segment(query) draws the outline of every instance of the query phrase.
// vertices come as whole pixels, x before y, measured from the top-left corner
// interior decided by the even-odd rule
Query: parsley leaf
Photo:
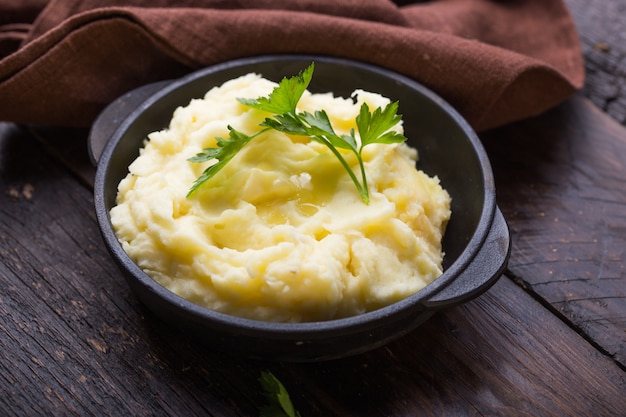
[[[284,77],[280,82],[277,88],[272,91],[268,97],[260,97],[256,99],[250,99],[240,98],[237,100],[241,103],[260,110],[280,115],[283,114],[295,114],[297,105],[302,95],[307,88],[311,80],[314,69],[314,62],[296,76],[290,78]]]
[[[295,409],[287,391],[281,382],[269,371],[262,371],[259,380],[265,396],[268,401],[268,404],[260,409],[261,412],[260,417],[301,417],[301,414],[297,411]]]
[[[361,149],[368,144],[373,143],[401,143],[405,141],[406,137],[390,129],[401,121],[401,116],[397,114],[398,106],[398,102],[391,102],[382,111],[380,107],[375,109],[374,114],[370,113],[369,106],[365,103],[362,104],[359,114],[356,119],[358,129],[361,140]]]
[[[391,129],[401,121],[401,116],[397,114],[398,102],[391,102],[382,109],[378,107],[372,113],[366,103],[362,103],[356,122],[359,140],[353,128],[348,135],[338,135],[333,128],[329,117],[325,110],[317,110],[313,113],[297,111],[297,104],[309,85],[314,71],[314,62],[307,67],[296,76],[289,78],[283,78],[279,84],[268,96],[255,99],[238,98],[239,102],[250,107],[273,114],[272,118],[268,116],[260,125],[263,129],[250,136],[236,130],[229,126],[230,139],[217,138],[218,148],[208,148],[188,160],[192,162],[205,162],[215,159],[219,162],[209,166],[195,182],[187,196],[191,195],[200,185],[211,178],[233,158],[251,139],[270,129],[293,135],[304,136],[326,146],[336,157],[345,169],[354,183],[363,201],[368,205],[370,198],[362,152],[364,147],[369,144],[378,143],[385,144],[400,143],[406,140],[405,136]],[[358,161],[361,177],[360,181],[342,154],[341,149],[353,152]]]
[[[188,159],[188,161],[196,163],[210,161],[217,161],[204,170],[204,171],[196,180],[188,192],[187,197],[194,193],[198,188],[202,184],[211,178],[229,162],[245,145],[262,131],[250,136],[238,131],[228,125],[229,135],[228,139],[216,137],[218,148],[205,148],[203,151]]]

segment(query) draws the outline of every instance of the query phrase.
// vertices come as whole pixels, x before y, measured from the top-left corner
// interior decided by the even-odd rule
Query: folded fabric
[[[579,39],[569,12],[561,0],[438,0],[413,2],[384,0],[110,0],[104,8],[99,0],[2,0],[0,12],[0,120],[39,125],[88,126],[107,103],[130,89],[158,80],[179,77],[193,70],[235,58],[265,54],[306,53],[344,57],[378,65],[406,75],[431,88],[458,109],[477,130],[483,130],[541,113],[564,100],[583,85],[584,69]]]

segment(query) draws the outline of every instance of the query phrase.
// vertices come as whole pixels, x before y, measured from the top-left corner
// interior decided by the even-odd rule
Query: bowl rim
[[[174,80],[149,96],[126,117],[114,131],[101,153],[97,166],[94,184],[94,201],[97,220],[108,250],[113,256],[142,287],[170,304],[173,308],[184,310],[187,315],[195,320],[204,321],[208,320],[216,327],[236,328],[243,333],[270,333],[274,336],[304,334],[308,337],[335,332],[345,333],[366,327],[374,328],[376,323],[392,315],[410,313],[424,308],[421,302],[438,293],[452,282],[471,262],[480,250],[491,228],[496,209],[495,186],[491,166],[485,150],[476,133],[463,116],[445,100],[424,85],[397,72],[368,63],[345,58],[312,54],[281,54],[253,56],[226,61],[197,70]],[[484,200],[479,222],[465,249],[453,263],[437,278],[415,293],[394,303],[375,310],[349,317],[321,321],[301,322],[273,322],[240,317],[222,313],[194,303],[172,292],[145,273],[124,251],[113,230],[104,198],[104,187],[110,160],[118,144],[126,131],[146,109],[192,81],[224,71],[271,61],[289,61],[294,60],[352,67],[394,80],[421,94],[443,109],[458,125],[472,146],[481,168],[484,185]]]

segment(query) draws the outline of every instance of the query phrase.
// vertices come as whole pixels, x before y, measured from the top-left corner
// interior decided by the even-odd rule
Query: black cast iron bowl
[[[494,182],[488,158],[474,131],[454,109],[431,91],[404,76],[368,64],[330,57],[294,55],[278,55],[240,59],[202,69],[177,80],[156,83],[131,91],[108,106],[92,126],[89,141],[93,162],[97,164],[95,183],[95,210],[105,244],[138,298],[157,316],[210,346],[223,351],[254,358],[288,361],[317,361],[343,357],[367,351],[383,345],[413,330],[438,310],[465,302],[479,295],[492,285],[503,272],[510,252],[510,237],[507,224],[496,204]],[[176,107],[188,104],[191,99],[202,97],[209,88],[252,71],[276,81],[296,74],[313,61],[317,64],[309,90],[316,92],[332,92],[338,96],[348,97],[357,88],[380,93],[399,102],[408,143],[419,150],[418,168],[430,175],[437,175],[452,198],[452,216],[443,239],[444,274],[416,294],[384,308],[354,317],[320,322],[296,323],[277,323],[244,319],[223,314],[195,305],[164,288],[143,272],[126,254],[117,239],[110,221],[109,212],[115,203],[118,183],[127,173],[129,164],[135,159],[148,133],[166,127]]]

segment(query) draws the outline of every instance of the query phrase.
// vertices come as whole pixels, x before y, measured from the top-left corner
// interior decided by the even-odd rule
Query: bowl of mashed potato
[[[94,123],[90,135],[90,151],[97,168],[94,190],[97,219],[107,248],[135,294],[155,315],[219,350],[255,358],[289,361],[318,361],[353,355],[377,348],[415,329],[438,310],[471,300],[489,288],[506,268],[510,249],[509,228],[496,205],[493,177],[485,151],[469,125],[449,104],[420,84],[394,72],[360,62],[321,56],[282,55],[245,58],[205,68],[182,78],[151,84],[131,91],[110,104]],[[349,152],[339,151],[345,157],[343,166],[327,145],[276,129],[261,129],[268,112],[249,107],[239,99],[269,96],[283,78],[297,74],[313,62],[315,73],[297,105],[302,114],[312,115],[323,108],[338,135],[354,135],[356,118],[364,103],[373,110],[397,101],[402,120],[387,129],[407,138],[405,142],[367,144],[361,154],[369,194],[364,202],[346,168],[352,167],[358,178],[358,162]],[[219,159],[200,162],[190,160],[207,150],[233,145],[222,141],[232,132],[245,132],[255,138],[245,143],[211,179],[189,192],[196,179]]]

